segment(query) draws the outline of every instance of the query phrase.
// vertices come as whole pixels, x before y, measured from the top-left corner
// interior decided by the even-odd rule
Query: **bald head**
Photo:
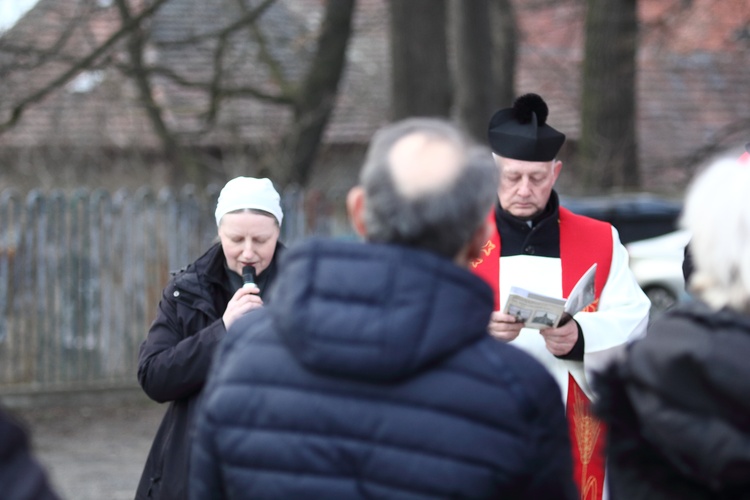
[[[455,182],[463,166],[459,149],[447,139],[428,135],[420,132],[415,132],[400,139],[393,146],[389,155],[388,162],[395,187],[400,194],[406,198],[412,199],[425,195],[442,191]]]
[[[414,118],[395,123],[382,128],[373,136],[360,177],[360,188],[363,194],[363,223],[360,231],[369,241],[400,244],[428,249],[452,259],[483,222],[496,198],[497,174],[489,149],[478,145],[450,122],[438,119]]]

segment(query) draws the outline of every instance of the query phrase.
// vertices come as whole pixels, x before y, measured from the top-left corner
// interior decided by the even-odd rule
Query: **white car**
[[[690,239],[690,232],[683,230],[679,230],[656,237],[633,242],[625,245],[630,257],[630,266],[639,284],[651,301],[652,305],[651,314],[652,319],[670,307],[680,302],[690,300],[690,296],[686,291],[682,267],[685,247]]]

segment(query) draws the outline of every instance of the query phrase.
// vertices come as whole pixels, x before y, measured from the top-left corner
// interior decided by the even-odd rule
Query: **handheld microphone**
[[[256,273],[255,268],[251,265],[245,265],[242,270],[243,284],[243,288],[254,287],[258,287],[255,283],[256,277]]]

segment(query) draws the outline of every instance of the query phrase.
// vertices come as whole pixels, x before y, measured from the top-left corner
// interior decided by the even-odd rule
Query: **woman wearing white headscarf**
[[[215,214],[219,240],[202,256],[172,277],[163,292],[156,317],[140,349],[138,379],[145,393],[154,401],[170,403],[153,443],[136,494],[136,499],[185,500],[189,459],[190,433],[198,399],[208,374],[214,351],[232,323],[251,309],[262,306],[277,273],[277,260],[284,247],[278,240],[283,216],[278,193],[268,179],[238,177],[228,182],[220,193]],[[250,265],[255,271],[255,286],[243,286],[243,269]]]
[[[750,499],[750,306],[750,168],[735,161],[722,161],[714,165],[697,178],[688,192],[681,225],[692,232],[691,249],[694,267],[689,289],[697,300],[668,311],[651,325],[646,336],[630,345],[624,357],[613,364],[596,379],[595,389],[599,396],[595,409],[610,426],[608,481],[612,500],[709,499]]]

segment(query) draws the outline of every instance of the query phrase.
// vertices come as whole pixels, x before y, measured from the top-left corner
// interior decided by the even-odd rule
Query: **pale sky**
[[[18,19],[35,5],[38,0],[0,0],[0,33],[13,26]]]

